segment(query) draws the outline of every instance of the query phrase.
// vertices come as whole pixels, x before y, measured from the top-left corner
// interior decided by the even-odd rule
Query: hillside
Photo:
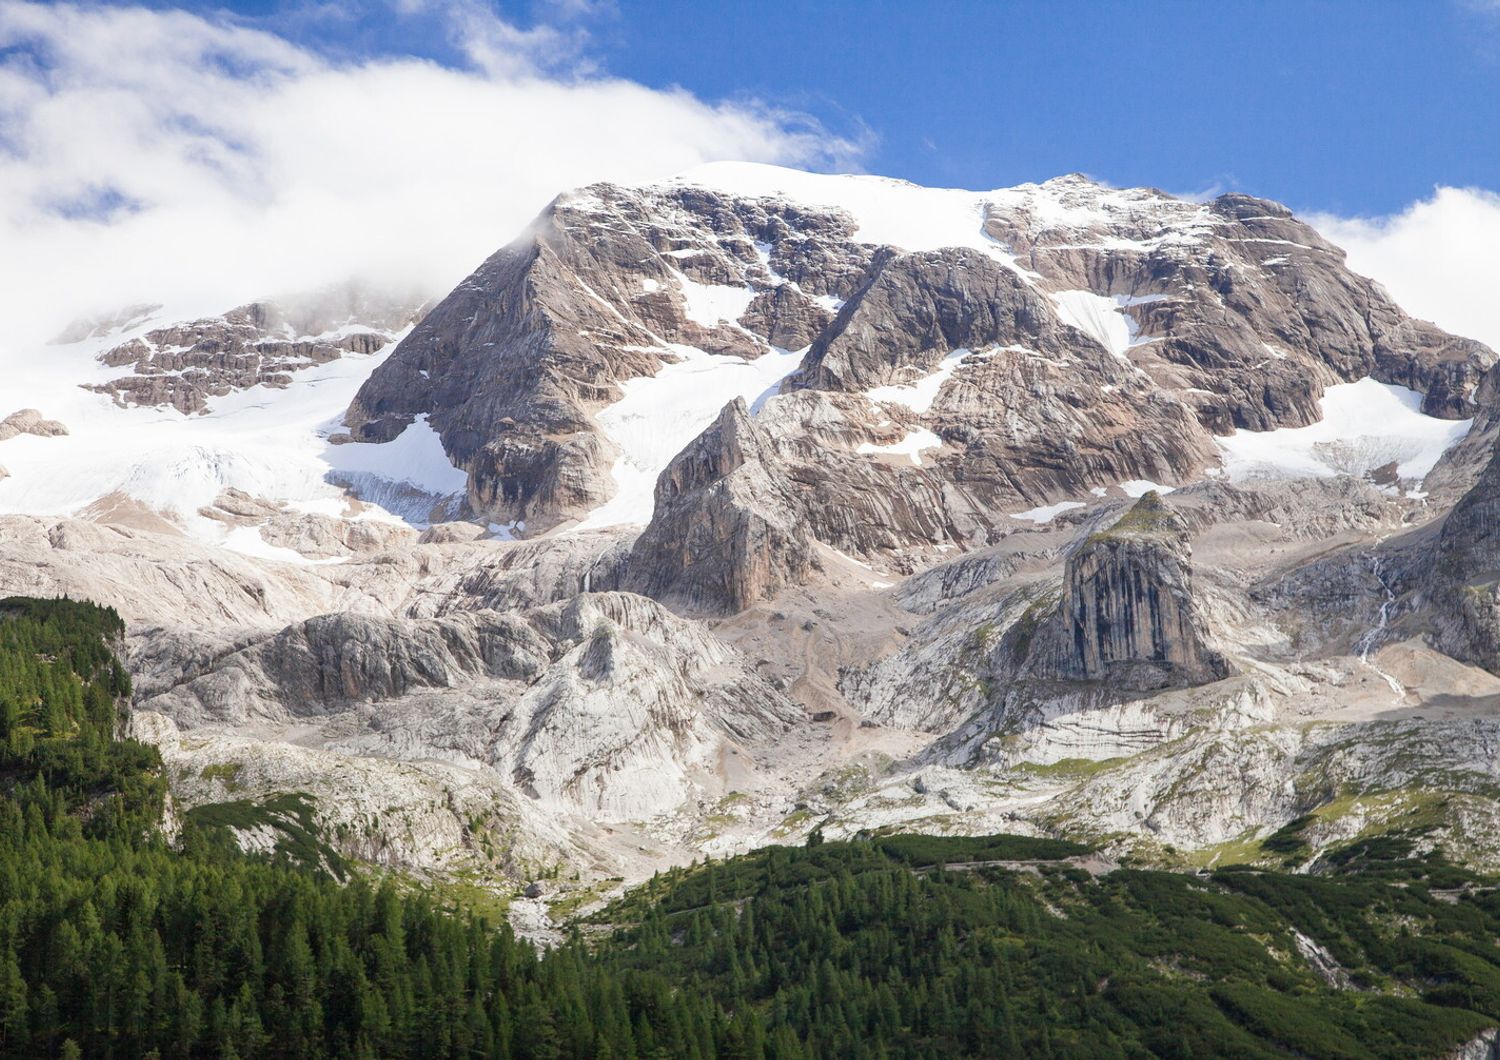
[[[944,838],[899,835],[781,848],[664,873],[582,922],[560,948],[540,953],[464,901],[401,878],[357,872],[341,883],[319,854],[287,847],[248,855],[222,842],[217,821],[189,816],[179,832],[166,812],[159,760],[151,748],[115,737],[123,675],[109,648],[121,625],[112,613],[83,603],[9,599],[0,604],[0,702],[4,707],[0,859],[0,1048],[6,1055],[286,1057],[582,1057],[1043,1056],[1441,1057],[1470,1042],[1476,1056],[1493,1047],[1500,1002],[1500,892],[1495,882],[1432,857],[1418,858],[1403,838],[1346,846],[1320,877],[1230,867],[1211,875],[1132,870],[1073,844],[1011,836]],[[1292,856],[1300,843],[1294,827],[1267,846]]]

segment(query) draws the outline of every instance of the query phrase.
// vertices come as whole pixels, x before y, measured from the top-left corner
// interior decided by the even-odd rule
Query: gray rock
[[[692,609],[732,613],[773,595],[786,584],[802,580],[817,563],[801,497],[788,481],[763,431],[759,429],[742,400],[726,405],[717,422],[674,459],[657,481],[654,519],[634,544],[625,583],[636,591]]]
[[[1427,590],[1442,621],[1436,636],[1443,649],[1464,660],[1474,662],[1495,673],[1500,673],[1500,450],[1495,450],[1475,484],[1461,497],[1448,514],[1438,535],[1432,568],[1436,577]]]
[[[42,437],[55,437],[69,434],[66,426],[55,420],[48,419],[35,409],[29,408],[14,412],[0,421],[0,441],[4,441],[22,434],[29,434]]]
[[[400,299],[352,288],[337,288],[301,299],[249,303],[212,317],[152,330],[101,353],[99,360],[109,367],[130,367],[131,373],[88,388],[110,395],[119,405],[170,406],[187,415],[206,411],[210,399],[258,385],[280,388],[290,384],[293,373],[340,358],[348,353],[370,354],[394,341],[395,334],[419,318],[423,310],[418,298]]]
[[[1092,534],[1066,560],[1064,597],[1054,627],[1037,637],[1037,646],[1048,652],[1036,672],[1057,678],[1107,682],[1112,686],[1134,690],[1204,684],[1224,679],[1232,670],[1223,655],[1208,644],[1207,627],[1193,596],[1187,527],[1182,518],[1165,506],[1156,491],[1149,491],[1120,519],[1105,531]]]

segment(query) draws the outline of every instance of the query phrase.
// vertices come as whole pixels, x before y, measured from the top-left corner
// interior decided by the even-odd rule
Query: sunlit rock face
[[[1110,682],[1133,690],[1208,683],[1228,677],[1229,667],[1222,654],[1208,646],[1205,623],[1192,591],[1189,535],[1183,518],[1166,509],[1158,493],[1148,491],[1115,525],[1091,535],[1068,559],[1059,621],[1065,641],[1052,663],[1058,676]]]

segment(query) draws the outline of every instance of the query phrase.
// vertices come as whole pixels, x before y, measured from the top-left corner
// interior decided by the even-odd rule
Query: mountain
[[[241,846],[265,850],[268,828],[310,829],[336,856],[512,893],[516,924],[544,939],[566,912],[665,867],[814,834],[1017,832],[1087,843],[1115,857],[1168,867],[1275,862],[1295,822],[1294,869],[1320,872],[1354,845],[1393,835],[1474,870],[1495,868],[1500,819],[1500,604],[1496,604],[1500,379],[1493,350],[1410,317],[1315,230],[1279,204],[1232,193],[1202,203],[1073,177],[978,193],[747,165],[711,165],[660,185],[570,190],[442,299],[349,286],[211,312],[139,307],[73,328],[50,348],[4,361],[16,410],[0,408],[0,591],[91,599],[119,610],[135,692],[132,733],[156,746],[181,807],[229,814]]]

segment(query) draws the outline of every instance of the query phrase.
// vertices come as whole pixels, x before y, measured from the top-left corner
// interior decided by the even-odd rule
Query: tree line
[[[396,877],[355,870],[346,882],[287,858],[247,856],[188,821],[171,842],[161,829],[168,794],[156,750],[121,736],[130,682],[113,649],[124,627],[114,612],[75,601],[0,600],[0,1055],[26,1057],[648,1058],[1143,1057],[1441,1057],[1500,1021],[1500,900],[1492,882],[1419,850],[1414,836],[1387,836],[1348,845],[1319,877],[1239,868],[1201,875],[1125,869],[1093,875],[1074,844],[1018,837],[879,837],[781,848],[664,872],[602,911],[563,945],[542,952],[480,913],[454,907]],[[1320,945],[1345,979],[1333,984],[1307,961],[1296,936]],[[1294,825],[1279,845],[1296,847]]]

